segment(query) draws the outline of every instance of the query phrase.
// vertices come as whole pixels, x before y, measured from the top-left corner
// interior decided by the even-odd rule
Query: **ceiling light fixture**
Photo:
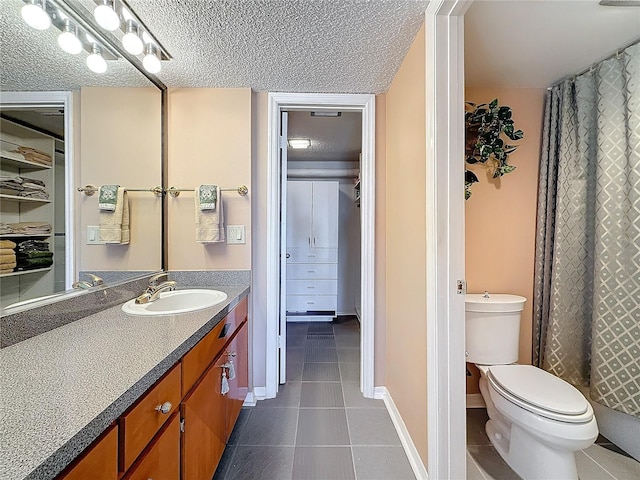
[[[289,139],[288,142],[289,146],[293,149],[304,149],[309,148],[311,144],[311,140],[309,139]]]
[[[110,31],[114,31],[118,29],[120,25],[120,18],[116,10],[115,4],[115,0],[102,0],[101,4],[97,6],[94,11],[94,18],[99,25],[106,30]]]
[[[158,73],[161,69],[161,63],[158,57],[157,52],[157,47],[152,43],[147,43],[145,50],[145,55],[142,62],[145,69],[150,73],[154,74]]]
[[[311,111],[310,113],[312,117],[339,117],[341,116],[341,112],[339,111]]]
[[[51,25],[51,18],[46,11],[46,0],[31,0],[23,6],[21,10],[21,16],[28,25],[37,30],[47,30]]]
[[[133,20],[126,20],[125,33],[122,39],[122,44],[126,51],[133,55],[137,55],[141,54],[144,50],[144,44],[142,40],[139,35],[139,29],[137,23]]]
[[[102,55],[102,49],[98,44],[94,43],[92,47],[92,53],[87,57],[86,62],[88,68],[92,71],[96,73],[104,73],[107,69],[107,64],[105,60]]]
[[[83,49],[82,43],[77,34],[78,30],[76,26],[71,24],[71,22],[67,19],[65,22],[64,30],[59,34],[58,39],[58,43],[61,48],[66,52],[75,55],[80,53]]]

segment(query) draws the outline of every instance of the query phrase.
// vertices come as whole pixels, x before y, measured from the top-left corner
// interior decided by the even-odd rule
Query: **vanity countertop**
[[[132,316],[123,313],[120,306],[110,308],[0,350],[0,480],[52,479],[93,441],[248,294],[249,286],[220,286],[215,288],[228,294],[227,301],[203,310],[178,315],[150,317]]]

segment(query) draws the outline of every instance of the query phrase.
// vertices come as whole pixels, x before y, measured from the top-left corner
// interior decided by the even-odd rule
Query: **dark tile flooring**
[[[327,323],[289,323],[287,327],[287,383],[281,386],[276,398],[257,402],[256,407],[243,409],[213,480],[339,480],[343,479],[366,480],[394,480],[415,479],[409,463],[383,401],[364,398],[359,390],[360,352],[359,322],[354,318]]]

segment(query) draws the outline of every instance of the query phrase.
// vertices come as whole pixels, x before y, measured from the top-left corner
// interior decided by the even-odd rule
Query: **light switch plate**
[[[99,230],[99,226],[87,226],[87,237],[86,235],[87,241],[87,245],[104,244],[104,242],[100,241]]]
[[[246,244],[245,237],[245,225],[227,225],[227,244]]]

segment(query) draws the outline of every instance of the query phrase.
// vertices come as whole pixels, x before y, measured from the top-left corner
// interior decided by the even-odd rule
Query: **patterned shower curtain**
[[[596,65],[588,72],[558,84],[549,91],[546,100],[538,199],[534,305],[534,364],[575,385],[590,386],[591,399],[611,408],[640,418],[640,44],[636,43],[619,54]]]

